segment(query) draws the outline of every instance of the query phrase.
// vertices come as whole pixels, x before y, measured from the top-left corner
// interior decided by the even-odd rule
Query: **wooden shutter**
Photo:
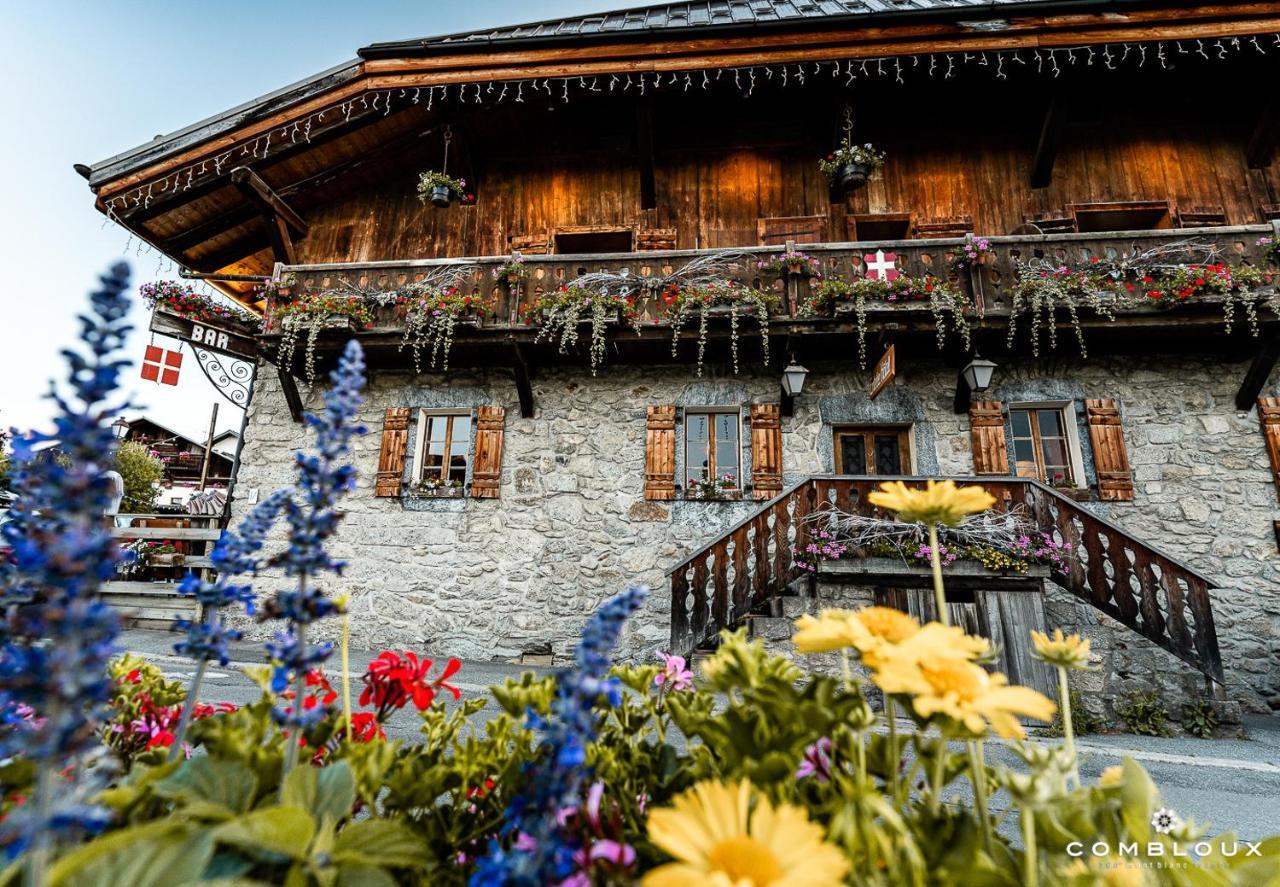
[[[672,405],[648,406],[647,415],[645,477],[644,497],[648,500],[671,500],[675,498],[675,458],[676,452],[675,425],[676,407]]]
[[[1134,497],[1133,481],[1117,404],[1114,399],[1090,399],[1085,402],[1090,439],[1099,486],[1099,498],[1105,501],[1131,501]]]
[[[677,229],[671,228],[662,229],[656,228],[640,229],[636,235],[635,248],[637,252],[667,250],[675,250],[677,240]]]
[[[484,406],[477,409],[476,437],[471,489],[471,496],[475,498],[499,498],[505,419],[505,408],[495,406]]]
[[[971,443],[974,472],[978,475],[1009,475],[1009,468],[1002,403],[998,401],[972,401],[970,409]]]
[[[811,216],[759,218],[757,222],[757,232],[760,245],[785,245],[788,241],[800,244],[822,243],[827,240],[828,217],[824,215]]]
[[[400,495],[408,437],[410,407],[390,408],[385,411],[378,468],[375,485],[375,497],[394,497]]]
[[[782,448],[780,420],[780,405],[775,403],[751,404],[752,478],[753,498],[757,500],[770,499],[782,492]]]
[[[1259,398],[1258,403],[1259,417],[1275,484],[1280,494],[1280,398]]]

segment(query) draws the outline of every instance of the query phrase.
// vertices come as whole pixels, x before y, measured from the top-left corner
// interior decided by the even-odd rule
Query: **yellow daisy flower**
[[[1099,786],[1110,787],[1120,785],[1123,781],[1124,777],[1123,768],[1119,764],[1105,768],[1100,774],[1098,782]]]
[[[795,621],[796,630],[793,640],[797,651],[804,654],[829,652],[854,645],[854,630],[850,623],[855,614],[851,611],[839,609],[824,609],[817,618],[807,614],[801,616]]]
[[[877,640],[896,644],[905,641],[916,634],[921,627],[918,621],[907,613],[890,607],[870,606],[853,613],[853,620],[856,624],[855,629],[861,629]]]
[[[920,662],[918,669],[923,681],[921,691],[913,694],[913,708],[922,718],[940,714],[961,724],[974,735],[984,735],[988,723],[1002,739],[1025,738],[1025,730],[1017,719],[1018,715],[1049,721],[1056,710],[1056,704],[1035,690],[1019,686],[1008,686],[1007,679],[1003,674],[989,673],[980,666],[963,660],[939,658],[931,662]]]
[[[901,481],[881,483],[880,489],[869,494],[868,499],[872,504],[896,513],[899,519],[908,522],[919,522],[929,525],[939,524],[956,525],[968,514],[984,511],[995,504],[995,500],[986,490],[979,486],[957,487],[954,482],[949,480],[938,482],[930,480],[924,489],[910,489]]]
[[[1035,658],[1057,667],[1080,670],[1088,669],[1091,657],[1090,641],[1076,634],[1065,636],[1061,629],[1055,629],[1052,637],[1034,630],[1031,633]]]
[[[652,842],[678,860],[652,870],[643,877],[643,887],[841,887],[850,864],[837,848],[825,842],[822,826],[810,821],[804,809],[784,804],[775,808],[764,796],[756,796],[749,782],[728,783],[704,780],[674,799],[672,807],[652,810],[647,831]]]
[[[927,690],[927,685],[919,671],[920,663],[948,660],[970,662],[982,659],[990,654],[990,644],[986,639],[968,635],[959,626],[945,626],[937,622],[931,622],[921,627],[902,642],[890,643],[882,639],[877,641],[866,634],[857,638],[863,662],[874,671],[873,680],[886,693],[902,693],[911,694]]]

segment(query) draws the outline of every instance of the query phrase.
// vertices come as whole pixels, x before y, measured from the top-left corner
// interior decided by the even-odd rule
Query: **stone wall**
[[[376,374],[369,387],[364,417],[372,432],[357,445],[356,462],[361,478],[333,553],[351,563],[343,578],[328,581],[334,593],[350,593],[354,644],[373,646],[399,644],[461,657],[510,659],[549,644],[558,656],[568,652],[588,611],[629,581],[649,584],[654,595],[624,641],[628,653],[645,656],[666,643],[669,608],[663,570],[753,510],[750,502],[646,502],[642,496],[646,405],[656,404],[732,406],[777,399],[779,370],[747,369],[740,376],[718,375],[710,366],[700,381],[686,368],[603,367],[594,379],[585,371],[543,369],[535,382],[536,418],[521,419],[510,374],[500,371],[436,375]],[[1118,398],[1136,484],[1135,502],[1086,506],[1222,583],[1212,600],[1231,694],[1253,708],[1280,707],[1280,565],[1271,521],[1280,515],[1256,414],[1235,411],[1232,398],[1243,369],[1204,358],[1053,359],[999,370],[990,397],[1005,401],[1043,401]],[[912,423],[915,473],[965,476],[972,471],[967,416],[952,413],[955,370],[900,355],[898,380],[874,401],[866,397],[867,375],[844,364],[813,365],[794,417],[782,420],[785,481],[833,471],[833,423]],[[404,502],[372,496],[383,410],[391,406],[472,408],[490,403],[507,407],[501,498]],[[274,373],[262,372],[255,391],[233,514],[241,516],[252,488],[264,493],[291,480],[290,451],[308,444],[303,427],[291,421]],[[1085,474],[1092,481],[1088,436],[1080,425]],[[749,476],[750,453],[744,452],[744,473]]]

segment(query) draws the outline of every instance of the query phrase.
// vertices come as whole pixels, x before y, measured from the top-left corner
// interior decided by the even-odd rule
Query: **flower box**
[[[715,494],[704,494],[692,489],[686,489],[683,496],[684,501],[707,502],[734,502],[743,501],[744,497],[744,491],[740,489],[736,489],[725,491]]]
[[[910,563],[894,557],[848,557],[835,560],[825,560],[818,564],[817,575],[824,581],[844,584],[882,586],[896,588],[932,588],[933,583],[931,566],[927,563]],[[959,560],[943,569],[945,581],[948,588],[976,588],[986,590],[1037,590],[1050,575],[1050,567],[1042,564],[1028,564],[1026,572],[994,571],[973,560]]]
[[[285,317],[281,323],[281,329],[304,329],[317,328],[322,330],[343,329],[355,332],[357,328],[356,320],[348,316],[336,314],[320,319],[312,315],[292,314]]]
[[[185,563],[185,554],[178,552],[170,553],[150,555],[148,566],[155,567],[182,567]]]
[[[461,485],[445,485],[416,485],[407,489],[406,496],[411,499],[421,500],[434,499],[457,499],[465,497],[465,488]]]

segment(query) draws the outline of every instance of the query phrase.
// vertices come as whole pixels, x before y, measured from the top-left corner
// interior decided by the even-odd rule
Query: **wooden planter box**
[[[344,315],[331,315],[318,324],[319,328],[323,330],[343,329],[353,332],[357,331],[357,324],[353,319]],[[296,315],[289,315],[281,323],[281,329],[292,329],[297,327],[308,329],[316,325],[311,318],[302,318]]]
[[[406,494],[407,498],[418,500],[445,499],[456,499],[465,497],[465,487],[454,487],[442,486],[431,488],[410,488]]]
[[[932,568],[927,564],[908,564],[899,559],[886,557],[850,558],[821,562],[818,567],[818,576],[823,582],[902,588],[933,588]],[[949,589],[1019,590],[1038,591],[1050,574],[1048,565],[1030,564],[1026,573],[1002,572],[990,571],[977,561],[961,560],[943,569],[944,584]]]

